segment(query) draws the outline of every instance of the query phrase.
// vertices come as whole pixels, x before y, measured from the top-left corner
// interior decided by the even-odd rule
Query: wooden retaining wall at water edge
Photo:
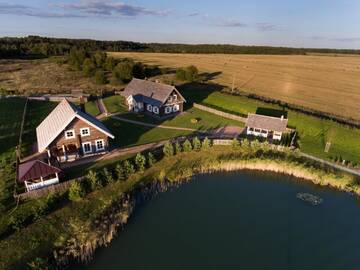
[[[216,115],[226,118],[238,121],[243,122],[245,123],[247,119],[248,118],[246,118],[236,115],[228,113],[205,106],[197,103],[193,103],[193,106],[198,109],[215,114]]]

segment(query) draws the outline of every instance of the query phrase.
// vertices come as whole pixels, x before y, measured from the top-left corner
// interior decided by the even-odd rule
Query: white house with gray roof
[[[129,109],[129,111],[140,113],[145,113],[149,114],[153,116],[162,117],[171,116],[179,113],[183,111],[183,103],[187,101],[174,86],[151,81],[147,80],[143,80],[134,78],[127,86],[122,93],[122,94],[126,99]]]
[[[259,137],[267,138],[275,140],[281,140],[282,134],[286,131],[288,120],[283,117],[273,117],[264,115],[254,114],[249,114],[246,123],[246,131],[247,135],[251,135]]]

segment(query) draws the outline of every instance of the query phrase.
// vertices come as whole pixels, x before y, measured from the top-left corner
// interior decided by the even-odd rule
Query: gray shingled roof
[[[180,96],[185,100],[177,90],[174,86],[150,81],[148,80],[144,80],[133,78],[131,82],[127,85],[122,94],[127,98],[131,95],[138,101],[141,95],[143,100],[141,101],[155,105],[160,106],[165,103],[167,99],[173,90],[177,91]]]
[[[111,138],[114,138],[110,131],[98,120],[94,117],[83,112],[76,106],[65,99],[63,99],[57,106],[43,121],[36,129],[38,146],[38,151],[43,152],[56,138],[75,118],[81,119],[99,130]]]
[[[285,132],[287,127],[288,119],[284,119],[262,115],[256,114],[248,114],[248,117],[246,122],[246,126],[249,127],[257,128],[275,131],[278,132]]]

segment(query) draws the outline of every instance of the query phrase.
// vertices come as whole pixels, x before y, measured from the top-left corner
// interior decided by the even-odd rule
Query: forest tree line
[[[85,39],[75,39],[53,38],[32,36],[18,38],[16,37],[6,37],[0,38],[0,58],[21,57],[45,57],[69,54],[72,47],[83,48],[90,51],[133,52],[147,52],[170,53],[202,53],[200,54],[213,53],[240,54],[264,54],[287,55],[295,54],[298,55],[303,55],[307,53],[333,53],[356,54],[360,54],[360,50],[340,49],[295,48],[285,47],[257,46],[247,46],[220,44],[199,44],[195,45],[185,44],[159,43],[145,43],[126,41],[104,41]]]

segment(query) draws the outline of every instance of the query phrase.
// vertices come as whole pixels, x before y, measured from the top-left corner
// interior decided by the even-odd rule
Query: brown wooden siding
[[[55,147],[61,149],[64,144],[64,146],[75,145],[77,149],[81,152],[82,148],[82,143],[88,142],[92,142],[92,149],[94,153],[96,150],[95,145],[95,141],[98,140],[103,139],[105,148],[106,150],[108,147],[108,137],[102,132],[85,122],[80,119],[76,118],[63,130],[55,140],[51,143],[50,148]],[[65,133],[68,130],[74,130],[75,134],[75,138],[67,139],[66,140]],[[82,137],[80,133],[81,128],[90,128],[90,135]]]

